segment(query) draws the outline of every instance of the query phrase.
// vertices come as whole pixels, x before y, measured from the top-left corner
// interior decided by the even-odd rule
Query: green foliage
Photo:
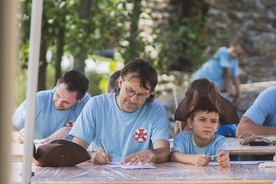
[[[27,82],[27,71],[25,70],[23,70],[18,73],[16,79],[17,79],[16,83],[19,85],[16,85],[17,96],[14,98],[16,98],[15,103],[15,108],[19,106],[26,98]]]
[[[88,92],[93,96],[98,95],[104,93],[105,93],[106,89],[106,86],[103,85],[106,85],[102,82],[101,81],[104,77],[105,81],[108,77],[107,75],[104,75],[93,72],[88,72],[86,75],[89,80],[89,87]]]
[[[28,78],[28,71],[26,70],[20,70],[16,77],[17,81],[16,81],[18,85],[16,86],[17,90],[17,94],[15,103],[16,107],[20,105],[26,98],[27,88],[27,83],[29,79]],[[54,73],[55,71],[53,65],[48,65],[46,73],[47,77],[46,85],[47,89],[51,89],[56,85],[54,79]]]
[[[46,89],[50,89],[54,87],[56,85],[55,76],[55,70],[54,65],[55,64],[51,63],[47,65],[46,74],[47,78],[46,79]],[[64,73],[66,72],[65,70]]]
[[[158,64],[158,68],[164,72],[169,70],[169,66],[179,62],[179,59],[182,58],[186,60],[191,64],[195,66],[199,63],[202,63],[206,59],[203,53],[207,46],[207,42],[206,41],[204,32],[202,31],[204,26],[204,21],[200,20],[195,21],[189,18],[180,19],[175,17],[172,22],[173,22],[168,30],[162,31],[160,35],[154,40],[160,43],[159,60]]]
[[[112,72],[116,71],[117,65],[117,61],[114,60],[110,62],[109,67],[110,71]]]
[[[56,38],[59,36],[57,31],[60,27],[65,26],[65,39],[64,54],[70,55],[74,58],[81,56],[84,58],[92,58],[97,61],[102,59],[95,55],[96,51],[111,49],[120,55],[115,54],[113,59],[102,58],[110,63],[109,68],[112,73],[117,69],[117,62],[122,60],[126,62],[138,57],[145,59],[152,63],[160,73],[170,73],[169,66],[179,62],[179,58],[183,57],[189,61],[195,66],[205,60],[204,50],[207,45],[205,34],[203,31],[204,23],[204,16],[199,16],[194,9],[189,17],[184,18],[180,15],[174,16],[169,25],[165,25],[165,21],[159,25],[153,20],[148,1],[140,0],[115,0],[109,1],[90,0],[91,8],[83,12],[80,11],[80,6],[83,1],[73,0],[45,0],[43,5],[42,36],[41,40],[53,54],[48,63],[46,77],[46,88],[52,88],[55,84],[54,78],[55,70],[53,60],[56,48]],[[20,57],[19,64],[24,71],[27,67],[29,47],[31,0],[20,1],[20,6],[25,8],[17,15],[20,20],[20,27],[22,30],[22,37],[20,44]],[[87,74],[90,80],[90,85],[89,92],[94,95],[105,93],[109,74],[101,74],[89,72]],[[141,26],[141,22],[151,20],[155,23],[153,24],[150,32],[145,31],[145,27]],[[203,2],[199,1],[195,6],[200,12],[200,7]],[[89,13],[88,18],[83,13]],[[163,30],[162,26],[166,27]]]
[[[101,94],[108,92],[107,91],[107,85],[109,78],[110,77],[105,75],[103,76],[102,77],[99,83],[99,89],[101,90]]]

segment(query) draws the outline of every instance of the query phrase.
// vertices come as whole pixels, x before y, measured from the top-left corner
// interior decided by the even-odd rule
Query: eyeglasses
[[[136,95],[138,100],[141,101],[146,100],[149,96],[149,94],[141,93],[136,93],[136,92],[132,90],[127,88],[126,86],[125,88],[126,94],[130,97],[132,97]]]

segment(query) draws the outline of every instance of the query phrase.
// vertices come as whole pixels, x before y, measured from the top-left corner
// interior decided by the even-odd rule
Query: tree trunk
[[[75,58],[74,66],[74,70],[75,69],[83,73],[84,73],[85,63],[84,64],[85,59],[84,55],[80,54],[77,54]]]
[[[48,22],[46,21],[47,19],[45,10],[43,10],[42,15],[42,21],[41,38],[40,49],[39,64],[38,84],[38,91],[45,90],[46,88],[46,74],[47,64],[48,64],[46,60],[46,56],[48,48],[48,44],[49,40],[47,37],[48,34],[47,34],[49,26]],[[45,5],[45,2],[42,4]]]
[[[138,57],[137,48],[137,42],[136,42],[138,34],[138,27],[139,19],[141,12],[141,0],[136,0],[134,1],[133,12],[131,16],[131,26],[130,30],[129,47],[129,57],[131,57],[127,59],[126,62],[130,62],[129,61],[134,59],[134,58]]]
[[[39,66],[38,84],[38,89],[37,89],[38,91],[43,90],[47,89],[46,88],[45,81],[46,83],[46,67],[47,69],[46,55],[48,47],[47,45],[47,41],[42,40],[41,42],[40,49]]]
[[[79,47],[81,48],[79,53],[75,56],[74,68],[79,71],[83,73],[84,73],[85,64],[85,60],[87,57],[87,52],[85,51],[89,49],[84,46],[82,46],[82,42],[80,40],[80,44]],[[78,14],[80,19],[88,20],[90,19],[92,2],[91,0],[81,0],[80,3],[79,10]],[[84,34],[83,40],[84,42],[87,38],[88,40],[87,35],[89,35],[89,31],[88,33],[89,28],[89,24],[87,23],[82,23],[83,30],[84,30],[83,34]]]
[[[55,62],[54,60],[55,66],[55,84],[57,81],[61,76],[61,62],[63,54],[64,43],[65,29],[65,25],[62,25],[58,30],[58,32],[56,42],[56,47]]]

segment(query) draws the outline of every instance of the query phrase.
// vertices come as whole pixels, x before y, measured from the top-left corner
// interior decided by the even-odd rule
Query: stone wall
[[[242,37],[248,41],[248,56],[240,59],[241,80],[242,84],[241,87],[243,91],[243,102],[237,110],[239,117],[249,108],[261,91],[271,86],[276,86],[276,72],[275,68],[276,62],[276,0],[205,0],[209,7],[207,16],[206,29],[207,37],[213,37],[219,35],[225,35],[221,39],[211,40],[210,46],[217,48],[222,45],[227,46],[231,40],[237,37]],[[173,130],[174,124],[174,114],[176,107],[176,103],[180,103],[183,98],[185,87],[188,85],[187,80],[189,77],[187,73],[176,72],[176,73],[171,72],[171,76],[159,76],[159,84],[156,89],[158,93],[157,99],[166,109],[171,123],[170,130],[170,137],[174,136]],[[156,25],[162,25],[165,29],[168,24],[169,17],[176,16],[183,10],[183,6],[187,6],[184,1],[172,0],[152,0],[146,1],[153,12],[152,21],[142,26],[149,27]],[[222,95],[231,101],[231,98],[225,93]],[[175,94],[178,100],[173,99]],[[211,55],[214,52],[207,53]]]
[[[208,9],[205,26],[206,34],[206,38],[210,38],[209,44],[212,49],[206,49],[207,58],[212,56],[218,47],[223,46],[228,46],[231,41],[232,40],[237,37],[241,37],[248,41],[247,48],[249,51],[247,56],[240,59],[240,77],[242,83],[259,82],[276,80],[276,10],[276,0],[205,0],[201,2],[207,3]],[[189,1],[167,0],[151,0],[149,1],[145,1],[148,7],[152,11],[151,16],[151,21],[147,21],[141,26],[145,28],[156,27],[165,30],[170,23],[170,17],[178,16],[188,9],[191,9]],[[214,40],[211,39],[215,37],[219,37]],[[149,32],[149,36],[153,33]]]
[[[276,72],[275,68],[276,62],[276,1],[274,0],[205,0],[205,2],[209,4],[209,8],[207,20],[206,29],[209,35],[216,35],[221,34],[227,35],[226,39],[219,40],[216,44],[221,45],[230,42],[228,41],[237,36],[245,38],[248,42],[248,47],[250,51],[247,57],[240,59],[241,78],[243,83],[266,81],[275,80],[276,78]]]

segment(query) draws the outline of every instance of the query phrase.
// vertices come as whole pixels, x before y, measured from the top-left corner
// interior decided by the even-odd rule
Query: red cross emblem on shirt
[[[144,128],[138,128],[134,133],[134,138],[137,142],[141,143],[145,142],[148,138],[148,133],[146,129]]]

